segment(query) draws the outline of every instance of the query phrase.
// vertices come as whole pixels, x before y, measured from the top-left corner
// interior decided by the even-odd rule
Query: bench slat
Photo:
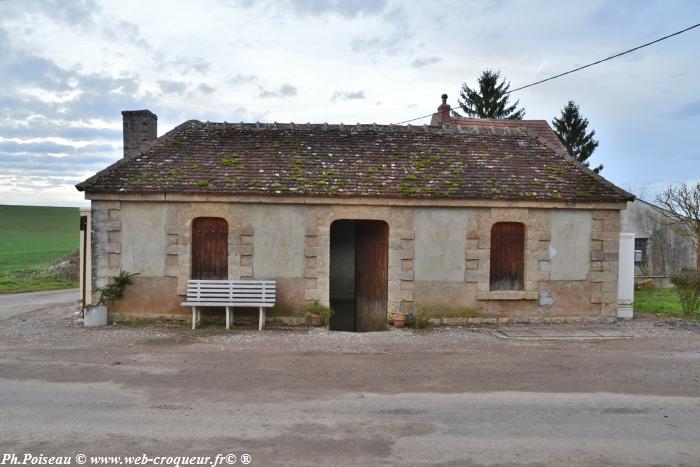
[[[275,281],[230,281],[222,280],[220,281],[188,281],[188,285],[195,286],[214,286],[221,285],[228,286],[230,285],[235,287],[246,286],[259,286],[263,285],[268,286],[275,286]]]
[[[220,300],[209,298],[198,300],[200,299],[194,299],[194,300],[190,298],[186,300],[191,303],[203,303],[205,302],[220,303],[224,304],[229,303],[251,303],[270,304],[270,303],[274,304],[275,302],[271,300],[267,301],[253,300],[249,299],[235,300]]]
[[[206,293],[221,294],[236,293],[261,294],[265,294],[274,293],[276,289],[267,289],[263,290],[257,289],[198,289],[194,290],[192,289],[188,289],[188,293]]]
[[[268,284],[254,285],[246,285],[224,284],[201,284],[199,285],[188,285],[187,288],[190,289],[254,289],[274,289],[276,286]]]
[[[234,303],[229,304],[216,302],[188,302],[190,301],[181,303],[181,306],[200,306],[205,307],[209,306],[214,307],[222,307],[229,306],[258,308],[259,307],[269,308],[274,306],[274,303],[264,303],[262,304],[257,302],[253,303],[242,302],[233,304]]]
[[[244,295],[249,296],[262,296],[273,295],[277,292],[273,291],[265,291],[235,290],[217,291],[205,290],[200,291],[188,291],[187,295],[202,295],[206,294],[210,295],[219,296]]]
[[[225,302],[238,302],[242,301],[251,302],[275,302],[274,298],[259,299],[255,297],[240,297],[236,298],[222,297],[188,297],[186,300],[196,302],[208,301]]]
[[[276,281],[238,280],[234,281],[224,280],[190,280],[187,284],[187,301],[180,305],[193,307],[192,316],[192,328],[196,328],[196,317],[198,313],[195,307],[226,307],[227,319],[227,330],[229,326],[229,308],[238,307],[249,307],[260,308],[259,330],[262,330],[265,318],[263,309],[274,307],[276,298]]]
[[[268,284],[274,284],[276,281],[240,281],[218,280],[213,280],[209,281],[201,280],[197,280],[193,281],[188,281],[189,284],[222,284],[243,285],[247,285]]]
[[[193,293],[193,295],[206,296],[250,296],[255,297],[257,296],[262,297],[263,295],[267,296],[270,295],[274,295],[274,292],[268,292],[264,294],[261,292],[239,291],[212,292],[210,291],[202,291],[198,293]]]

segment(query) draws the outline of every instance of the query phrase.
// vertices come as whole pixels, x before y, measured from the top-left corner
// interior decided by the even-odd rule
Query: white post
[[[230,328],[230,307],[227,306],[225,307],[226,311],[226,329],[229,330]]]
[[[195,329],[196,327],[196,314],[197,316],[196,307],[194,306],[192,306],[192,329]]]
[[[85,305],[92,305],[92,278],[91,255],[91,208],[79,208],[80,216],[86,216],[86,232],[80,231],[80,264],[79,273],[81,298],[85,296]]]
[[[259,331],[262,331],[265,318],[264,308],[263,307],[259,307]]]
[[[620,233],[619,246],[618,300],[618,310],[617,314],[618,318],[633,318],[634,289],[634,241],[635,237],[634,233]]]

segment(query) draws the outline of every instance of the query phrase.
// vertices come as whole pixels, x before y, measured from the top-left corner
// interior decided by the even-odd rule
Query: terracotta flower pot
[[[310,319],[310,323],[311,325],[316,327],[325,325],[324,324],[324,317],[321,315],[313,314],[309,315]]]
[[[404,314],[395,314],[392,319],[394,324],[395,329],[396,328],[402,328],[405,326],[406,320],[406,315]]]

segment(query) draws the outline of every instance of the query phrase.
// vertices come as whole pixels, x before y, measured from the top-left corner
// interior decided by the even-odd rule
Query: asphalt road
[[[6,319],[21,314],[30,312],[51,306],[67,304],[76,302],[80,300],[79,289],[67,289],[61,290],[34,292],[11,294],[4,294],[0,295],[0,320]]]
[[[654,320],[608,327],[636,337],[629,339],[582,341],[502,340],[484,331],[446,329],[415,334],[405,331],[360,334],[344,333],[192,329],[157,326],[146,328],[112,326],[88,330],[72,323],[65,309],[40,311],[4,321],[0,333],[0,453],[74,456],[78,454],[173,456],[183,455],[250,454],[253,465],[332,466],[469,466],[595,466],[700,465],[700,333],[697,328],[672,326]]]

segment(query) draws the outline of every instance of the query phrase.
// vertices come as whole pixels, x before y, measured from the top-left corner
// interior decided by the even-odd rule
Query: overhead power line
[[[395,124],[401,124],[408,123],[413,121],[428,117],[430,117],[435,113],[431,113],[420,117],[418,117],[404,121]]]
[[[698,27],[700,27],[700,23],[699,23],[684,29],[662,37],[655,40],[602,59],[596,61],[550,77],[507,91],[510,93],[524,89],[561,77],[584,69],[604,62],[627,54],[654,44],[683,33]]]
[[[410,122],[424,118],[430,117],[435,114],[433,113],[429,114],[424,116],[418,117],[408,120],[397,123],[395,124],[401,124]],[[461,117],[461,115],[456,112],[457,111],[452,110],[453,113]]]
[[[508,91],[507,94],[521,90],[576,72],[613,59],[630,53],[686,32],[698,27],[700,27],[700,22],[689,27],[638,46],[596,61],[567,71],[523,86]],[[407,123],[431,116],[435,113],[430,114],[400,122],[396,124]]]

